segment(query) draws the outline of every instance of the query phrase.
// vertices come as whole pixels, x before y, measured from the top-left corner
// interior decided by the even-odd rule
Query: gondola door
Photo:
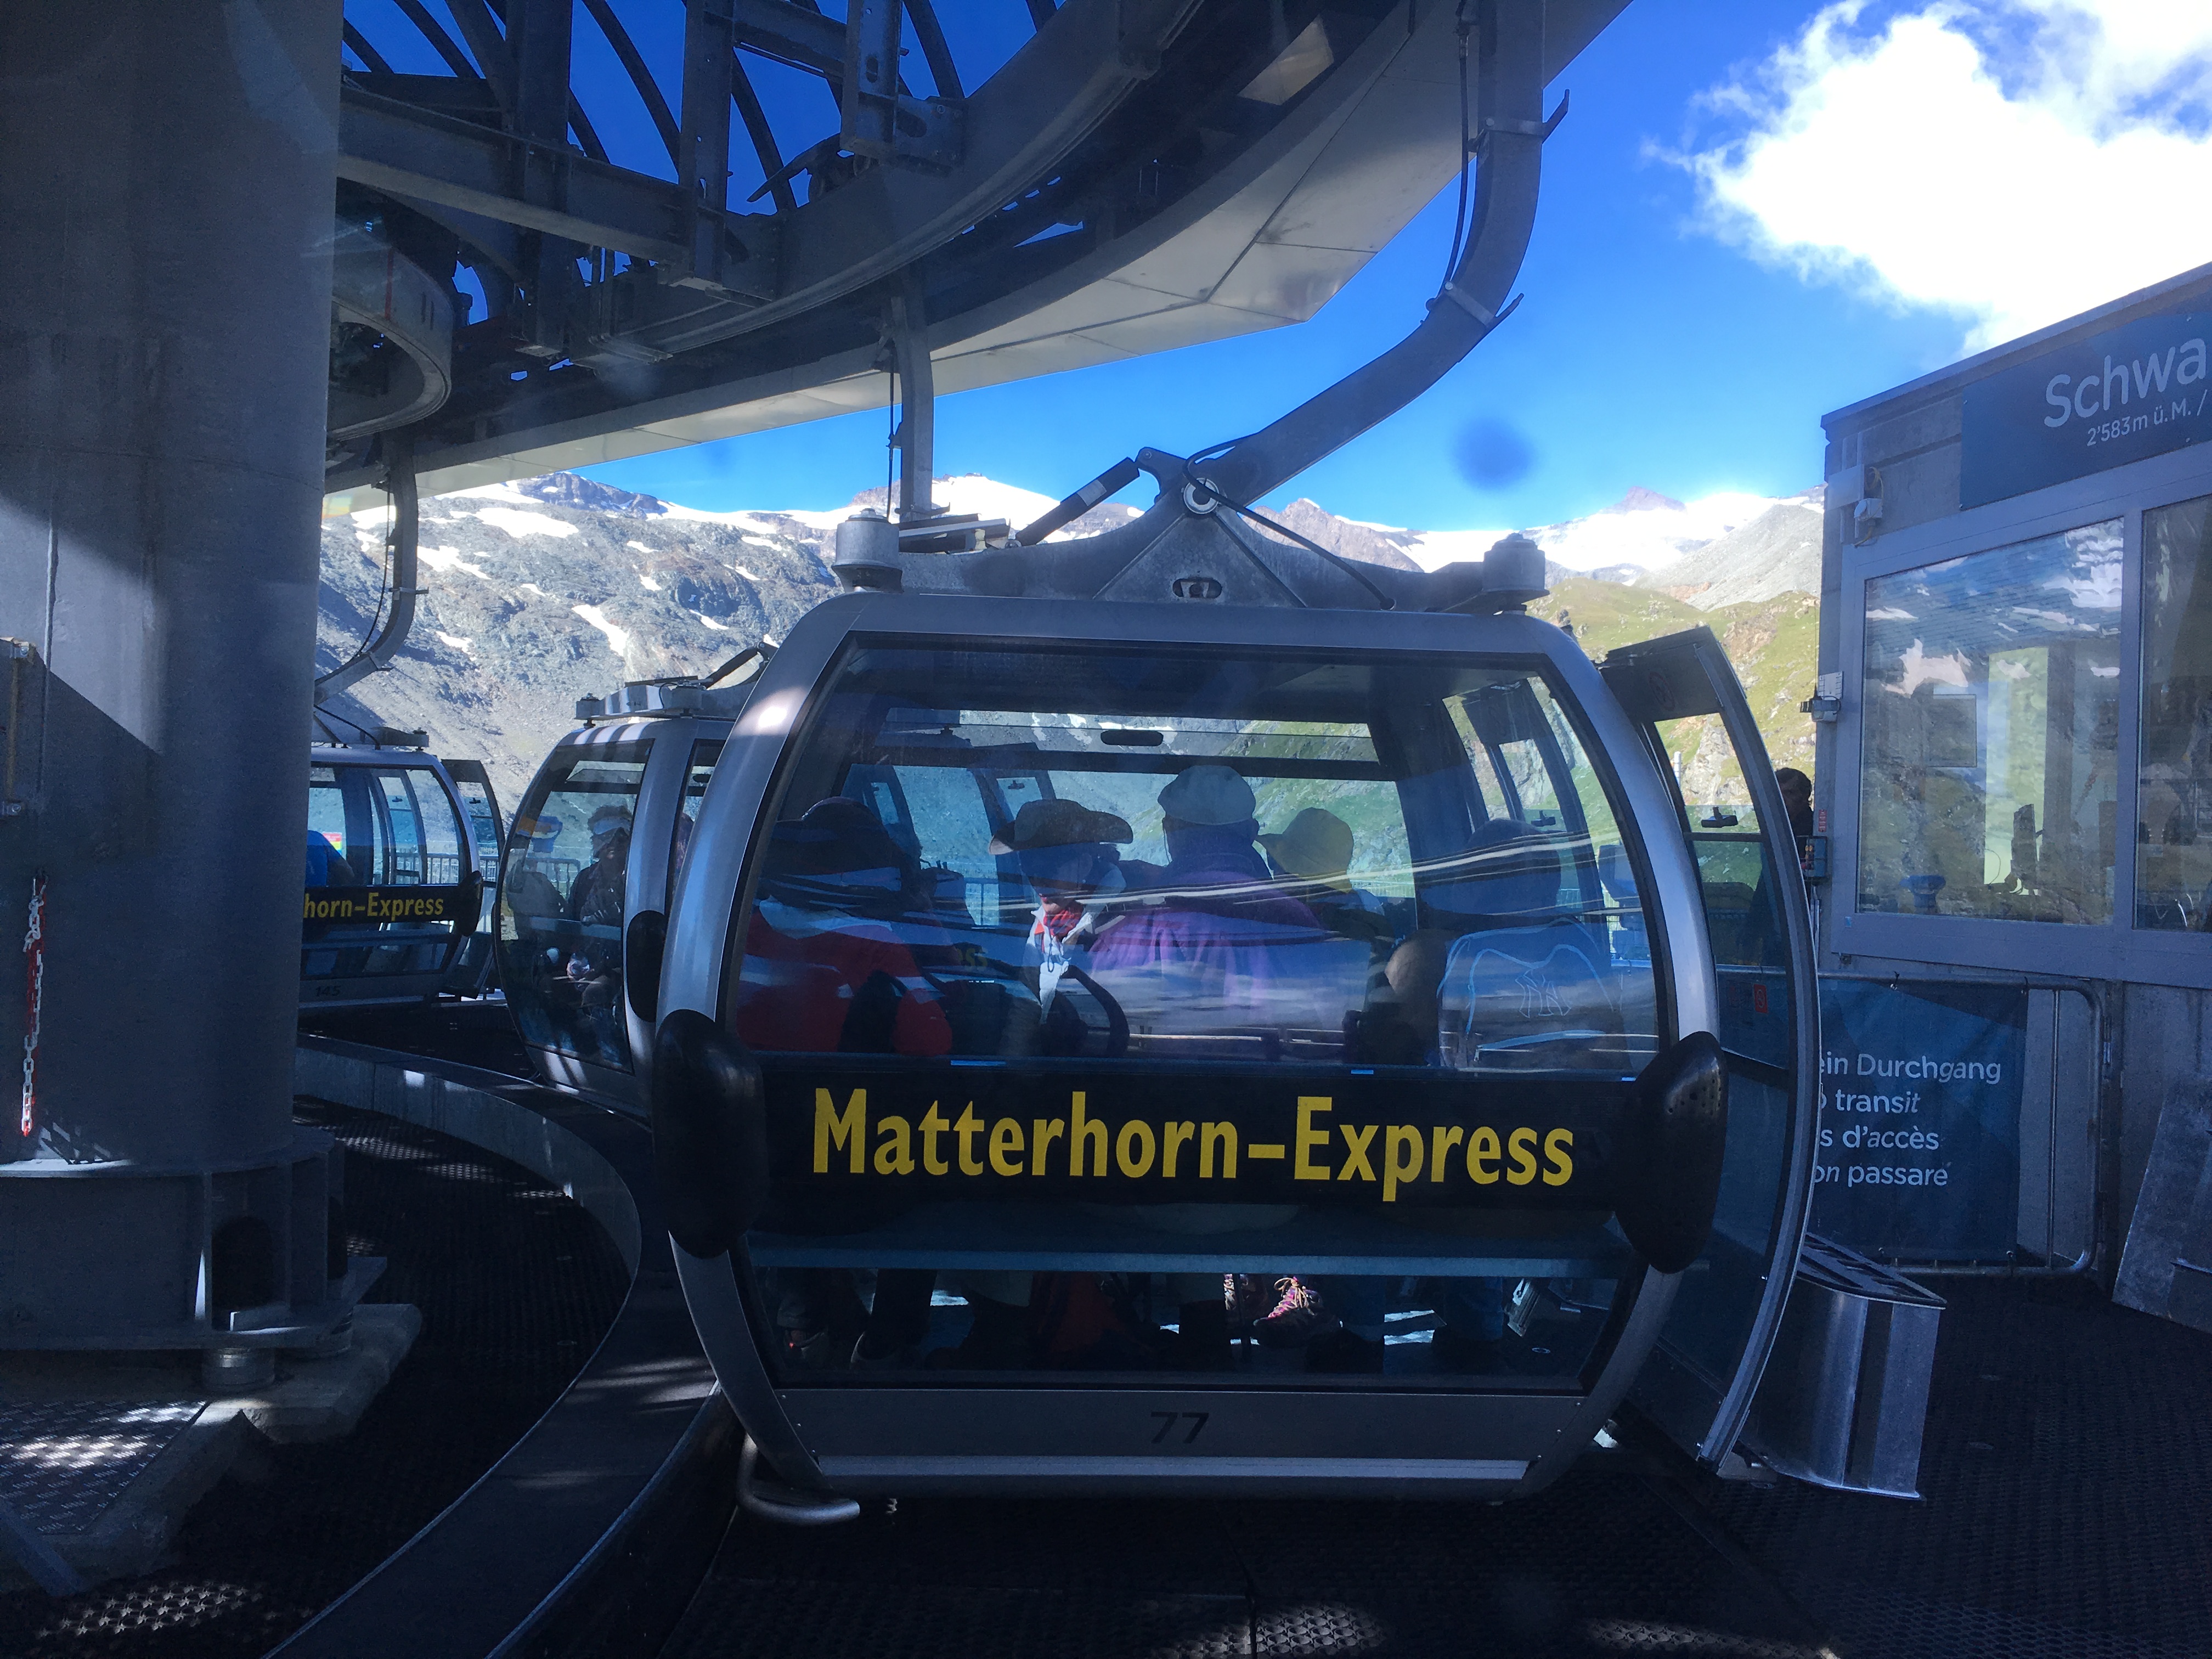
[[[492,975],[497,916],[497,879],[506,824],[489,773],[482,762],[465,757],[441,760],[466,814],[466,830],[473,849],[475,867],[485,878],[477,927],[466,939],[446,979],[446,990],[465,997],[483,994]]]
[[[499,976],[519,1032],[544,1076],[625,1109],[643,1110],[647,1085],[645,1071],[657,1007],[667,901],[690,843],[695,813],[728,728],[726,720],[659,716],[588,727],[567,738],[545,761],[514,818],[503,864],[499,908]]]
[[[1696,860],[1717,982],[1718,1032],[1729,1064],[1728,1137],[1715,1228],[1703,1255],[1684,1276],[1658,1346],[1630,1397],[1638,1410],[1702,1462],[1716,1465],[1734,1447],[1779,1325],[1803,1231],[1811,1183],[1818,1082],[1818,1002],[1812,943],[1796,842],[1763,741],[1733,669],[1711,630],[1703,628],[1613,651],[1600,665],[1603,680],[1644,737],[1662,775],[1673,785],[1682,832]]]

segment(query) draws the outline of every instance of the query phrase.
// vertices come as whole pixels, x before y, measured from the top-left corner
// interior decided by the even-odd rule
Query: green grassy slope
[[[1618,647],[1705,624],[1719,636],[1743,686],[1773,764],[1812,772],[1813,726],[1797,706],[1813,693],[1817,659],[1818,599],[1794,591],[1769,599],[1703,611],[1660,591],[1572,576],[1560,580],[1547,598],[1530,606],[1532,613],[1571,628],[1585,651],[1595,659]],[[1675,722],[1667,736],[1692,803],[1747,801],[1740,771],[1714,718]]]

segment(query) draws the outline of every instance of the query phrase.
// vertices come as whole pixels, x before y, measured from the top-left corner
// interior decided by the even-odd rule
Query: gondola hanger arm
[[[1466,8],[1482,121],[1473,147],[1480,159],[1468,246],[1425,318],[1404,340],[1261,430],[1203,459],[1206,472],[1232,500],[1255,501],[1403,408],[1431,387],[1504,319],[1519,301],[1508,301],[1534,230],[1544,141],[1565,112],[1565,101],[1548,122],[1542,114],[1544,25],[1542,0],[1480,0]]]

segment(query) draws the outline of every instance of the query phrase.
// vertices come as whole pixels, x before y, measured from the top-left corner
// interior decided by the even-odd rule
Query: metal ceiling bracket
[[[948,171],[962,159],[962,106],[944,97],[919,99],[907,92],[900,76],[902,0],[856,0],[848,8],[845,35],[845,67],[840,138],[844,150],[882,161]]]

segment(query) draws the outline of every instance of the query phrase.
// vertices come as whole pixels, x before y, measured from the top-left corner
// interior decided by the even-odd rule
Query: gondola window
[[[649,744],[614,743],[586,746],[541,774],[517,817],[500,900],[501,976],[507,1000],[527,1042],[613,1070],[628,1071],[633,1064],[623,1000],[624,908],[633,822]]]
[[[969,1310],[936,1366],[1218,1369],[1228,1349],[1211,1338],[1244,1279],[1297,1280],[1352,1334],[1334,1370],[1377,1370],[1389,1335],[1420,1374],[1464,1368],[1497,1334],[1508,1285],[1485,1255],[1525,1258],[1534,1233],[1583,1303],[1605,1300],[1620,1243],[1606,1226],[1620,1099],[1659,1042],[1654,969],[1613,799],[1541,670],[1509,664],[947,647],[854,648],[794,739],[737,915],[723,1018],[767,1075],[775,1189],[752,1251],[795,1365],[845,1369],[865,1328],[879,1355],[919,1362],[949,1304]],[[1068,1288],[1062,1267],[1105,1260],[1131,1268]],[[1340,1271],[1378,1254],[1401,1258],[1396,1277]]]

